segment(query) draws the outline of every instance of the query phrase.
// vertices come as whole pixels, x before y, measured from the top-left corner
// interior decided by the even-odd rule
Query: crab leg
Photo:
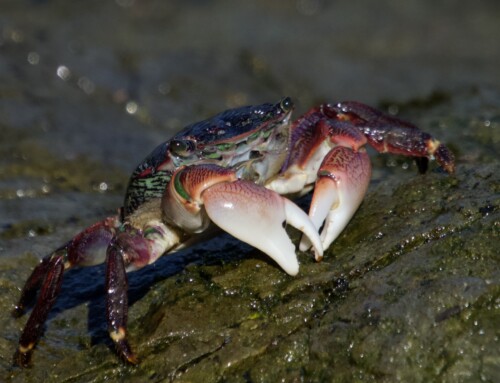
[[[13,317],[18,317],[22,316],[26,307],[35,297],[38,290],[42,284],[45,277],[50,270],[51,265],[50,261],[54,255],[59,253],[63,254],[65,262],[65,269],[75,266],[86,266],[100,263],[104,260],[105,250],[111,238],[116,219],[116,217],[110,217],[93,225],[80,233],[67,243],[53,253],[43,258],[39,265],[34,269],[24,286],[19,300],[12,313]]]
[[[124,360],[132,364],[136,364],[137,360],[126,338],[126,329],[128,314],[128,298],[127,294],[128,288],[128,280],[126,274],[123,247],[117,240],[110,245],[108,249],[106,263],[106,284],[107,292],[106,311],[110,337],[114,342],[118,353]]]
[[[431,159],[435,158],[440,165],[449,173],[454,173],[454,157],[447,147],[427,133],[422,131],[412,124],[389,115],[385,114],[378,110],[361,103],[351,101],[334,104],[328,104],[322,105],[321,110],[327,117],[335,120],[348,121],[358,128],[368,138],[368,143],[378,151],[384,153],[386,152],[421,158],[417,163],[421,172],[425,172],[427,164],[427,159]]]
[[[324,221],[324,226],[321,235],[322,246],[325,250],[340,234],[357,210],[363,199],[369,184],[371,173],[371,167],[368,155],[363,147],[357,152],[342,146],[334,147],[327,155],[318,170],[315,189],[310,207],[309,216],[319,230]],[[304,251],[311,246],[306,239],[302,239],[300,249]]]
[[[35,268],[30,276],[26,282],[24,286],[17,304],[12,312],[12,315],[17,318],[23,315],[27,305],[28,305],[35,299],[36,295],[42,284],[49,270],[51,255],[43,258],[39,264]]]
[[[117,352],[123,360],[131,364],[139,363],[127,339],[128,299],[128,285],[127,272],[139,269],[155,261],[173,246],[178,243],[178,238],[172,235],[162,222],[150,221],[142,231],[126,223],[121,226],[119,232],[113,239],[107,248],[106,261],[106,313],[109,335],[114,342]]]
[[[113,234],[115,225],[118,220],[116,217],[110,217],[84,230],[63,246],[51,254],[43,258],[39,265],[33,271],[22,290],[20,298],[12,313],[14,317],[20,317],[26,308],[36,296],[39,289],[38,298],[20,337],[18,349],[14,356],[14,364],[24,366],[29,366],[32,352],[41,335],[44,323],[50,310],[54,304],[61,288],[64,271],[74,266],[83,266],[101,263],[104,258],[106,248],[110,241]]]
[[[41,290],[36,304],[31,314],[20,338],[18,349],[14,356],[14,364],[25,367],[30,364],[31,355],[36,344],[42,333],[43,324],[46,320],[47,316],[55,301],[62,285],[62,278],[64,270],[64,254],[54,253],[37,273],[35,284],[38,284],[41,279],[39,276],[42,271],[46,271],[41,286]],[[29,292],[33,293],[33,289]],[[41,270],[42,268],[47,270]]]

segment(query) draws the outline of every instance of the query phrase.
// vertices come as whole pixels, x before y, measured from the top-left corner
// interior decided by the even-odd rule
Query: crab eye
[[[280,103],[280,106],[283,111],[286,112],[290,111],[293,107],[293,103],[290,97],[285,97],[287,98],[282,99]]]
[[[169,147],[171,153],[178,156],[182,157],[186,157],[190,155],[194,149],[194,144],[192,141],[188,140],[171,140]]]

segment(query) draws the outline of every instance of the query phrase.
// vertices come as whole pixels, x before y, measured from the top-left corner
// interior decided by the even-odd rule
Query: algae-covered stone
[[[92,381],[124,379],[131,381],[153,380],[254,382],[285,381],[410,381],[417,382],[496,381],[500,374],[500,306],[500,209],[500,179],[497,160],[481,162],[461,161],[459,156],[456,174],[451,175],[435,170],[421,176],[412,171],[394,171],[373,182],[364,202],[346,229],[325,255],[324,261],[317,265],[309,254],[299,254],[301,268],[298,277],[290,277],[260,253],[225,236],[152,267],[172,269],[157,278],[149,270],[130,275],[132,295],[139,292],[131,307],[129,333],[141,361],[138,367],[123,366],[103,343],[107,343],[105,331],[98,330],[97,346],[85,338],[84,307],[56,315],[45,338],[40,342],[35,358],[36,368],[29,372],[11,370],[12,379]],[[93,290],[98,295],[102,288],[102,272],[82,271],[96,280]],[[1,355],[8,356],[15,344],[15,335],[0,345]],[[88,320],[93,319],[92,312],[105,309],[102,302],[89,305]],[[9,291],[15,287],[5,278],[0,288]],[[176,274],[191,258],[197,262]],[[297,232],[291,231],[292,237],[298,241]],[[62,349],[58,342],[68,342]]]
[[[0,382],[353,382],[496,382],[500,381],[500,173],[500,100],[499,85],[497,5],[489,2],[467,4],[381,1],[375,2],[273,2],[173,2],[157,1],[73,2],[57,1],[3,2],[0,30]],[[127,174],[150,150],[184,126],[233,106],[277,100],[287,94],[297,101],[297,115],[320,102],[353,99],[373,104],[391,95],[382,108],[412,122],[447,144],[457,157],[456,174],[449,176],[431,164],[429,173],[420,176],[410,158],[372,154],[373,176],[367,196],[356,215],[319,264],[308,254],[299,254],[300,274],[290,278],[263,254],[225,235],[163,259],[129,276],[129,337],[141,363],[135,368],[120,363],[106,331],[103,266],[65,272],[61,294],[50,314],[29,370],[12,367],[12,357],[27,316],[16,320],[9,316],[23,283],[40,259],[86,226],[115,212],[122,202]],[[433,40],[419,38],[423,29],[433,31]],[[469,89],[463,84],[491,85]],[[296,244],[299,233],[289,230]],[[437,88],[429,97],[415,98]]]

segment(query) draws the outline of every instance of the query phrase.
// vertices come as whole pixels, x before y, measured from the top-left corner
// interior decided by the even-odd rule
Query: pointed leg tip
[[[28,368],[32,367],[31,357],[32,355],[32,351],[30,350],[26,352],[23,352],[19,350],[18,350],[14,353],[13,360],[13,365],[17,367],[24,368]]]
[[[139,364],[139,360],[133,352],[128,344],[124,345],[117,346],[120,357],[125,363],[129,365],[134,366]]]
[[[450,174],[453,174],[455,171],[455,159],[453,153],[445,146],[446,145],[440,144],[439,145],[433,154],[438,162],[443,168],[446,171]]]
[[[115,345],[117,352],[122,360],[126,363],[130,365],[136,365],[140,362],[132,350],[131,346],[125,338],[125,332],[126,331],[122,330],[118,332],[111,332],[111,336],[115,342]],[[116,334],[120,334],[118,338]]]
[[[131,365],[135,366],[139,364],[140,361],[139,360],[135,355],[136,354],[131,354],[126,357],[126,362]]]
[[[450,174],[454,174],[455,172],[455,167],[454,163],[449,163],[451,164],[447,164],[444,166],[443,167],[445,170],[446,171]]]

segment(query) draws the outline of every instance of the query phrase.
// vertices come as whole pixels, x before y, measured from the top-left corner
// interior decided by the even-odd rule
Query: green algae
[[[2,188],[0,198],[6,199],[22,197],[32,197],[41,196],[54,191],[76,191],[88,193],[95,192],[123,192],[128,177],[124,172],[110,166],[106,167],[98,162],[81,157],[68,160],[57,157],[47,149],[27,140],[20,140],[12,130],[3,127],[0,131],[5,139],[16,143],[0,149],[3,164],[0,170],[0,182],[6,183],[8,187]],[[37,186],[26,190],[12,188],[8,186],[9,181],[16,179],[25,179]]]

